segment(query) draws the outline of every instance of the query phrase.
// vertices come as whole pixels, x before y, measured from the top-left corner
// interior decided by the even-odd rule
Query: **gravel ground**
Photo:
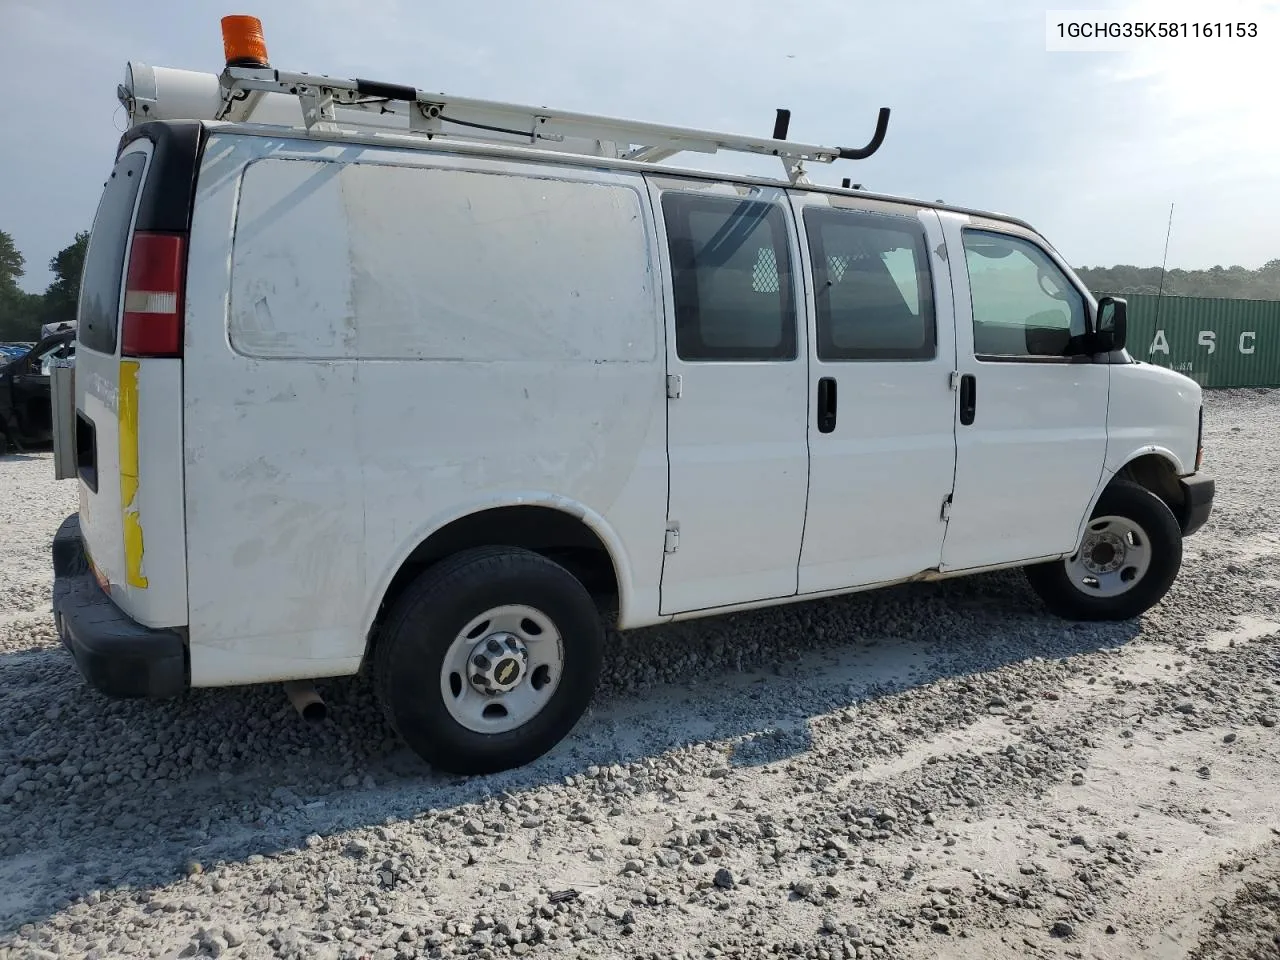
[[[167,703],[109,702],[87,690],[51,631],[48,541],[75,499],[74,483],[53,483],[48,455],[0,459],[0,956],[365,958],[467,956],[923,958],[1078,957],[1274,958],[1280,870],[1280,519],[1280,393],[1237,391],[1208,398],[1206,466],[1220,478],[1216,515],[1188,545],[1183,574],[1166,601],[1137,624],[1071,625],[1045,616],[1015,573],[892,590],[650,630],[614,639],[597,703],[569,740],[535,765],[497,776],[464,780],[429,772],[394,739],[363,680],[326,684],[331,719],[307,726],[274,687],[202,692]]]

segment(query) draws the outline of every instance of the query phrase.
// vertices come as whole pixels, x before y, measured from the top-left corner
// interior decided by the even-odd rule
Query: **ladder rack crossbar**
[[[358,124],[374,129],[386,129],[385,116],[407,118],[408,132],[432,137],[445,136],[478,139],[512,138],[533,145],[580,138],[611,146],[616,157],[654,164],[680,152],[713,153],[724,151],[779,157],[793,180],[802,178],[801,161],[831,163],[839,159],[863,159],[876,151],[886,136],[889,108],[880,108],[873,140],[861,148],[830,147],[787,140],[733,134],[422,91],[408,86],[252,67],[228,67],[219,78],[224,103],[217,118],[250,123],[258,100],[265,94],[284,94],[299,98],[306,128],[325,127],[337,122],[336,109],[362,111],[375,116]]]

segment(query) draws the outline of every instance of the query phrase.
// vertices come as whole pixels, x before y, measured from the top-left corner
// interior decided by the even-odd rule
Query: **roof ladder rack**
[[[222,105],[215,119],[252,123],[259,104],[271,94],[297,97],[307,131],[338,130],[340,111],[343,125],[361,130],[388,131],[417,135],[531,145],[655,164],[683,152],[712,154],[723,151],[779,157],[792,184],[805,182],[803,163],[866,159],[883,144],[891,111],[881,107],[871,141],[859,148],[821,146],[787,140],[790,110],[777,110],[772,138],[754,137],[420,91],[414,87],[374,81],[285,72],[263,65],[229,65],[219,77]]]

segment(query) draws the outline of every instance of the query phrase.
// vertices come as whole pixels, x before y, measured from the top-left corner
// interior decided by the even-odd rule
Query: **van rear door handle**
[[[818,380],[817,413],[817,422],[819,433],[829,433],[833,431],[836,424],[837,408],[837,386],[835,378],[829,377],[824,377]]]
[[[962,425],[970,425],[974,423],[976,412],[977,395],[976,386],[976,377],[970,373],[961,377],[959,394],[960,412],[960,421]]]

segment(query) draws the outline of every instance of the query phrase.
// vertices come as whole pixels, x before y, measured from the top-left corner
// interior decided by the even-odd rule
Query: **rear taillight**
[[[184,235],[138,232],[133,237],[126,282],[122,329],[122,355],[133,357],[180,357],[182,353],[182,318],[186,252]]]

